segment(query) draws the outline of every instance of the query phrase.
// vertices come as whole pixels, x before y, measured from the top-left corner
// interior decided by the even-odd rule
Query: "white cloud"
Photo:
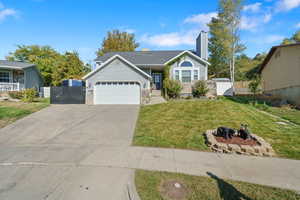
[[[269,36],[265,36],[262,40],[261,42],[267,44],[271,44],[276,43],[282,41],[285,37],[281,35],[267,35]]]
[[[265,24],[271,21],[272,17],[272,14],[269,13],[262,16],[257,15],[253,16],[247,16],[245,15],[241,17],[241,20],[240,27],[242,30],[257,31],[257,28],[264,24]]]
[[[266,14],[265,16],[264,14],[263,21],[264,23],[268,23],[272,18],[272,15],[270,14]]]
[[[7,17],[12,16],[16,16],[17,14],[17,12],[13,9],[2,9],[4,10],[0,10],[0,21],[2,21],[6,19]]]
[[[300,22],[298,23],[297,23],[295,27],[298,28],[300,28]]]
[[[189,16],[191,17],[187,17],[184,21],[184,23],[196,24],[202,28],[205,29],[207,29],[207,25],[211,20],[213,17],[217,17],[217,13],[215,12],[212,12],[208,13],[203,13],[195,15]]]
[[[6,9],[4,5],[1,1],[0,3],[0,22],[4,20],[8,17],[11,16],[15,16],[16,18],[17,12],[17,11],[13,9],[7,8]]]
[[[150,45],[162,47],[172,47],[182,45],[195,45],[195,42],[196,38],[200,32],[201,31],[197,29],[193,29],[185,32],[180,32],[166,33],[149,36],[150,35],[145,35],[141,38],[141,42],[144,42]]]
[[[142,42],[151,45],[161,47],[173,47],[181,45],[187,45],[191,46],[196,44],[195,43],[196,38],[202,29],[203,30],[208,31],[208,29],[207,24],[211,21],[212,17],[217,17],[217,13],[215,12],[211,12],[209,13],[203,13],[195,15],[190,16],[183,20],[184,25],[185,24],[192,24],[196,26],[194,26],[189,28],[185,28],[185,30],[180,32],[163,33],[161,34],[152,35],[146,34],[141,37],[140,42]]]
[[[245,11],[257,12],[260,11],[262,3],[256,2],[258,3],[248,4],[250,5],[245,5],[243,9]]]
[[[279,0],[276,5],[276,6],[275,10],[279,12],[282,11],[287,11],[291,10],[300,6],[300,0]]]
[[[135,33],[137,31],[134,29],[125,29],[124,31],[131,34]]]
[[[258,20],[256,19],[258,18],[253,18],[245,16],[242,16],[240,24],[240,28],[243,30],[246,30],[255,31],[256,29],[259,25],[260,24]]]

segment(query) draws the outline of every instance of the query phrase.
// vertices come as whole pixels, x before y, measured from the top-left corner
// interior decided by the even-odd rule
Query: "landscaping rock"
[[[252,138],[257,141],[257,145],[249,144],[244,145],[233,144],[226,142],[225,144],[222,140],[218,141],[214,135],[214,134],[216,130],[209,130],[205,132],[206,141],[207,145],[211,148],[212,151],[220,153],[233,153],[245,155],[260,156],[274,156],[275,154],[274,150],[273,149],[270,144],[265,141],[262,137],[255,135],[257,134],[252,134]]]
[[[235,144],[228,144],[228,149],[231,151],[236,152],[240,152],[241,150],[240,146]]]

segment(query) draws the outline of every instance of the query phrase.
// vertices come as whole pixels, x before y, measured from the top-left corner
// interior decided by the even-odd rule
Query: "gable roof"
[[[0,60],[0,68],[11,69],[24,69],[26,68],[36,66],[33,64],[24,62],[14,61]]]
[[[272,57],[275,52],[278,48],[285,47],[297,46],[299,45],[300,47],[300,42],[298,43],[296,43],[284,45],[273,46],[269,52],[267,56],[263,62],[258,72],[261,73]]]
[[[183,52],[185,51],[183,50],[176,50],[172,51],[142,51],[122,52],[110,52],[106,53],[102,56],[100,56],[94,60],[104,62],[111,58],[112,56],[117,55],[118,55],[124,58],[128,61],[137,66],[142,65],[163,65],[168,61]]]
[[[201,62],[206,63],[204,64],[210,65],[210,63],[197,55],[196,54],[191,52],[191,51],[186,50],[186,51],[181,52],[181,53],[167,61],[164,65],[166,65],[171,62],[175,60],[185,54],[187,54]]]
[[[99,71],[114,60],[116,59],[120,59],[121,60],[131,67],[139,72],[143,75],[151,79],[152,77],[143,71],[127,60],[121,56],[117,54],[118,55],[115,55],[108,59],[103,63],[102,62],[101,66],[94,70],[89,73],[82,78],[83,79],[85,80],[94,74]]]

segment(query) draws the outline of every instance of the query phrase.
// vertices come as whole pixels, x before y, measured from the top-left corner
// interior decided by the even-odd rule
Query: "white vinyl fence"
[[[40,97],[46,98],[50,98],[50,87],[41,87],[40,90]]]
[[[232,84],[230,80],[226,78],[217,78],[212,80],[215,81],[216,85],[216,90],[217,96],[233,96],[233,89]]]

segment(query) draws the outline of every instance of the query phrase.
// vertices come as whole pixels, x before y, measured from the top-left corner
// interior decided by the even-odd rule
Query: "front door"
[[[152,75],[154,87],[156,90],[160,90],[162,86],[162,74],[160,73],[153,73]]]

